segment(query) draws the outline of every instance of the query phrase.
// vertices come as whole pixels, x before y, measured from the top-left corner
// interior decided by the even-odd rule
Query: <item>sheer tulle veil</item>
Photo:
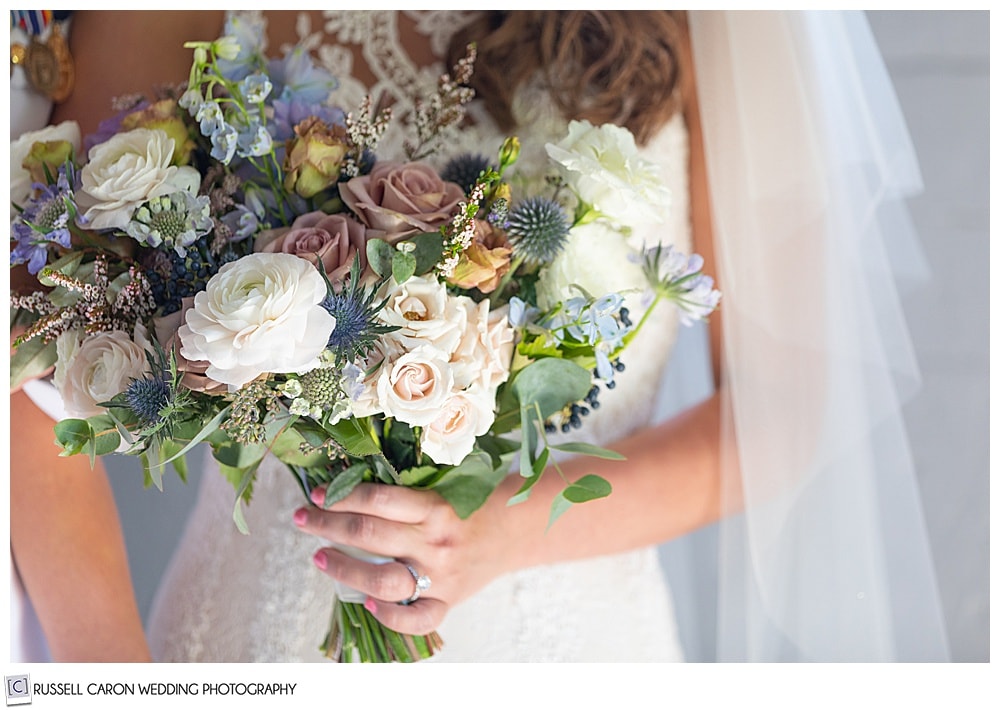
[[[947,643],[915,474],[903,422],[902,405],[920,384],[897,291],[925,268],[903,200],[922,187],[912,145],[880,54],[862,12],[692,12],[690,22],[713,208],[718,276],[723,294],[725,416],[723,444],[725,498],[744,503],[743,513],[724,519],[719,530],[717,657],[719,661],[927,661],[948,659]]]

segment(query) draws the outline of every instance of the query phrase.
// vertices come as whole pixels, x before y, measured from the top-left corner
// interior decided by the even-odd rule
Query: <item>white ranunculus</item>
[[[454,377],[446,355],[430,345],[403,354],[395,360],[390,367],[383,370],[377,383],[377,391],[381,410],[389,416],[413,426],[426,426],[437,418],[454,389]]]
[[[81,132],[78,124],[74,121],[65,121],[57,125],[45,127],[39,130],[26,132],[10,144],[10,202],[23,206],[31,195],[32,189],[32,180],[28,171],[23,168],[23,163],[35,142],[45,142],[68,141],[73,145],[74,155],[79,155],[81,143]]]
[[[640,157],[633,135],[626,129],[611,123],[596,127],[586,121],[571,121],[567,138],[556,144],[547,144],[546,149],[551,159],[557,163],[561,175],[582,200],[619,225],[630,226],[663,222],[670,202],[670,194],[655,164]]]
[[[157,129],[137,129],[115,135],[90,150],[87,163],[81,171],[81,188],[77,195],[77,202],[90,229],[125,228],[139,206],[150,199],[180,191],[196,194],[200,183],[200,175],[195,168],[188,166],[171,166],[175,142],[164,131]]]
[[[467,318],[456,297],[448,295],[446,286],[432,274],[420,277],[412,277],[400,285],[391,280],[386,286],[387,303],[377,316],[382,322],[400,328],[386,336],[398,342],[408,351],[426,345],[432,345],[440,351],[449,354],[456,348],[463,332]]]
[[[436,419],[422,429],[421,448],[435,463],[443,465],[458,465],[474,448],[476,437],[487,433],[495,418],[494,407],[494,395],[484,387],[477,385],[466,390],[454,393],[444,405]]]
[[[264,373],[304,372],[314,368],[336,324],[335,318],[319,304],[327,294],[326,282],[310,262],[290,254],[255,253],[224,265],[195,298],[193,308],[187,312],[185,324],[180,327],[181,354],[190,360],[202,360],[210,363],[205,373],[209,378],[227,384],[233,391]]]
[[[647,280],[634,252],[623,235],[616,230],[601,222],[594,222],[570,229],[564,250],[547,266],[540,271],[537,286],[538,306],[545,310],[572,297],[582,295],[571,287],[574,283],[595,297],[600,297],[614,292],[640,292],[648,288]],[[632,302],[629,307],[633,309],[636,299],[625,297]]]
[[[132,379],[142,379],[148,370],[146,350],[151,349],[145,328],[137,324],[133,338],[123,331],[104,331],[87,335],[78,330],[64,332],[57,340],[57,359],[53,383],[63,399],[67,413],[73,417],[85,418],[105,413],[106,409],[98,405],[125,391]]]

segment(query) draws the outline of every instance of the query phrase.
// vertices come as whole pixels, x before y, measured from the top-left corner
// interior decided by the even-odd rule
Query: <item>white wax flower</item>
[[[457,465],[473,450],[476,437],[487,433],[495,420],[494,405],[495,395],[480,384],[466,390],[454,393],[446,402],[435,420],[423,428],[421,438],[421,448],[435,463],[443,465]]]
[[[53,381],[63,400],[66,411],[71,417],[84,418],[104,414],[107,410],[98,404],[107,401],[126,390],[132,379],[142,379],[149,368],[145,350],[151,349],[146,330],[142,325],[136,325],[134,337],[122,331],[104,331],[88,335],[79,330],[67,331],[57,338],[57,360]]]
[[[208,361],[205,375],[235,390],[264,373],[303,373],[315,367],[337,320],[319,304],[327,294],[326,282],[310,262],[290,254],[255,253],[224,265],[195,298],[194,303],[178,333],[182,344],[180,352],[187,359]]]
[[[171,165],[175,141],[160,129],[135,129],[114,136],[90,150],[87,163],[80,172],[81,188],[77,195],[77,202],[90,229],[125,228],[140,205],[150,199],[181,191],[196,194],[202,178],[194,167]]]
[[[74,150],[74,154],[79,154],[81,143],[81,132],[78,124],[74,121],[65,121],[53,126],[47,126],[39,130],[26,132],[10,143],[10,196],[11,202],[23,207],[31,194],[32,190],[32,180],[28,171],[23,168],[23,163],[35,142],[55,142],[64,140],[70,142]]]
[[[663,181],[656,164],[642,158],[639,154],[633,135],[625,128],[611,124],[595,126],[587,121],[571,121],[567,138],[556,144],[545,144],[550,157],[558,166],[559,172],[580,199],[620,226],[630,226],[663,222],[670,202],[670,193]]]

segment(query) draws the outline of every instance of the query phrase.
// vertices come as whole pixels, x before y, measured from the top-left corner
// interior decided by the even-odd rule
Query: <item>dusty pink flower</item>
[[[262,252],[295,254],[316,264],[320,260],[331,283],[337,286],[348,274],[355,256],[359,255],[362,274],[367,267],[366,246],[366,231],[364,226],[349,216],[341,214],[329,215],[320,211],[314,211],[297,217],[290,227],[267,230],[257,237],[255,251]]]
[[[464,199],[464,192],[458,184],[443,181],[433,168],[424,163],[386,163],[378,163],[368,175],[356,177],[340,185],[340,194],[345,203],[369,229],[369,238],[376,237],[393,244],[410,234],[433,231],[450,220],[455,213],[458,203]]]

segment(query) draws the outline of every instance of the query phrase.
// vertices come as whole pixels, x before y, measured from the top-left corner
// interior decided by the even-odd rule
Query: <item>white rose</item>
[[[75,156],[79,154],[81,143],[81,133],[78,124],[74,121],[65,121],[57,125],[45,127],[39,130],[26,132],[10,144],[10,196],[11,202],[23,206],[31,195],[32,189],[32,180],[28,171],[23,168],[23,162],[28,155],[34,143],[39,142],[46,142],[67,141],[72,144]]]
[[[582,295],[570,287],[575,284],[581,287],[594,297],[600,297],[614,292],[635,292],[626,295],[630,309],[634,309],[639,302],[638,294],[648,287],[646,278],[633,250],[621,233],[601,222],[594,222],[570,229],[564,250],[551,263],[540,271],[537,286],[538,304],[544,311],[572,297]]]
[[[551,159],[557,163],[562,176],[582,200],[616,223],[627,226],[663,222],[670,200],[670,193],[663,182],[656,164],[641,158],[632,135],[627,129],[611,124],[596,127],[586,121],[571,121],[567,138],[556,144],[546,144],[546,149]]]
[[[350,401],[351,413],[358,418],[382,413],[377,388],[377,384],[383,374],[392,368],[394,362],[404,352],[400,344],[386,338],[381,338],[375,342],[373,348],[360,364],[362,371],[366,373],[361,382],[361,390],[358,396]]]
[[[89,150],[88,162],[81,171],[81,189],[77,194],[77,201],[91,229],[125,228],[139,206],[150,199],[180,191],[196,194],[200,183],[200,175],[194,167],[170,165],[174,149],[174,141],[164,131],[157,129],[137,129],[118,134]]]
[[[437,418],[454,388],[454,377],[446,356],[433,347],[422,347],[401,356],[382,372],[377,383],[377,390],[380,407],[385,414],[413,426],[426,426]]]
[[[475,386],[467,390],[455,393],[448,400],[435,420],[423,428],[421,438],[421,448],[435,463],[443,465],[458,465],[474,448],[476,437],[487,433],[495,418],[494,407],[494,395],[481,386]]]
[[[467,316],[467,323],[460,342],[451,356],[451,363],[455,373],[455,387],[462,390],[475,382],[482,384],[492,393],[509,375],[515,333],[507,321],[508,307],[505,305],[493,311],[489,311],[489,303],[485,300],[478,303],[467,297],[460,297],[459,305],[463,307]]]
[[[98,404],[107,401],[126,390],[132,379],[142,379],[148,371],[146,352],[150,347],[146,331],[141,325],[136,325],[134,339],[123,331],[105,331],[84,336],[80,331],[67,331],[57,338],[57,360],[53,381],[64,402],[66,411],[72,417],[84,418],[103,414],[107,410]]]
[[[228,385],[232,391],[267,372],[305,372],[315,367],[337,322],[320,304],[327,294],[325,281],[310,262],[290,254],[255,253],[223,265],[207,284],[205,290],[196,294],[193,307],[186,313],[185,322],[178,331],[181,342],[181,354],[190,360],[202,360],[210,363],[205,372],[209,378]]]
[[[461,337],[467,318],[455,297],[450,296],[445,285],[432,275],[413,277],[401,284],[390,281],[386,287],[387,303],[378,316],[381,322],[401,328],[387,336],[403,345],[408,351],[428,344],[447,354],[453,352]]]

